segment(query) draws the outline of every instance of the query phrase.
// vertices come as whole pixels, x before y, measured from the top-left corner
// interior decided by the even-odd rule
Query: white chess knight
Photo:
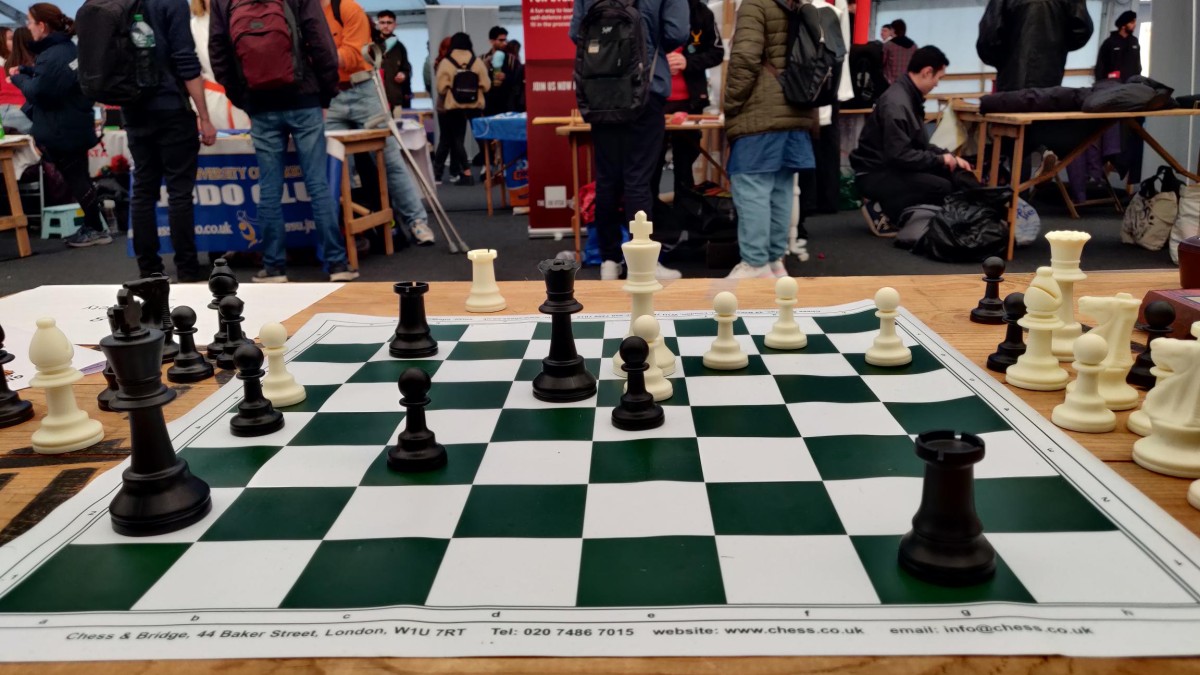
[[[653,315],[653,295],[664,288],[655,275],[662,244],[652,240],[653,223],[647,219],[645,212],[639,210],[630,224],[631,239],[621,246],[625,260],[627,273],[623,290],[631,294],[632,304],[630,327],[625,336],[633,335],[633,324],[640,316]],[[652,347],[651,358],[667,377],[676,371],[676,358],[663,339]],[[613,356],[612,371],[621,378],[628,376],[621,368],[623,361],[619,353]]]
[[[1025,294],[1027,313],[1017,324],[1029,330],[1026,352],[1019,357],[1016,363],[1008,369],[1005,375],[1007,383],[1018,388],[1035,391],[1055,391],[1064,389],[1070,378],[1069,373],[1061,367],[1052,350],[1053,331],[1061,327],[1062,322],[1057,313],[1062,300],[1060,290],[1050,267],[1040,267]]]
[[[736,296],[732,293],[726,291],[716,294],[714,300],[715,319],[718,325],[718,333],[709,350],[703,355],[702,362],[705,367],[716,370],[736,370],[748,367],[749,359],[734,336],[734,325],[738,304]]]
[[[1151,374],[1156,377],[1156,385],[1146,395],[1141,408],[1131,413],[1127,420],[1127,429],[1132,432],[1141,436],[1147,436],[1152,432],[1151,417],[1158,414],[1158,408],[1162,402],[1160,385],[1176,374],[1172,371],[1169,363],[1159,358],[1151,350],[1151,355],[1154,365],[1151,369]],[[1155,341],[1155,346],[1162,340],[1171,340],[1175,338],[1160,338]],[[1200,327],[1200,322],[1196,322],[1193,328]],[[1171,390],[1168,386],[1168,395]]]
[[[1062,230],[1048,232],[1045,236],[1051,248],[1051,267],[1055,281],[1058,283],[1062,299],[1058,312],[1059,319],[1063,322],[1063,326],[1053,332],[1052,352],[1060,362],[1069,362],[1073,360],[1073,341],[1082,334],[1082,327],[1075,317],[1075,311],[1073,291],[1074,284],[1084,281],[1087,277],[1080,268],[1081,251],[1092,236],[1086,232]]]
[[[800,328],[795,319],[793,309],[797,303],[798,285],[795,279],[791,277],[781,277],[776,283],[776,303],[779,307],[779,315],[771,330],[764,338],[764,343],[768,348],[783,350],[794,350],[803,348],[807,346],[807,337]]]
[[[1109,351],[1102,364],[1105,369],[1101,372],[1099,392],[1108,408],[1115,411],[1127,410],[1137,407],[1139,400],[1139,392],[1127,383],[1126,379],[1134,361],[1129,345],[1141,302],[1126,293],[1120,293],[1112,297],[1082,297],[1079,302],[1081,312],[1096,319],[1100,324],[1090,332],[1099,335],[1105,339]]]
[[[912,357],[911,350],[905,345],[896,331],[895,323],[900,303],[900,294],[893,287],[883,287],[877,291],[874,299],[877,309],[876,315],[880,320],[880,329],[871,346],[865,354],[866,363],[879,367],[898,367],[911,363]]]
[[[1133,444],[1133,458],[1136,463],[1149,470],[1168,475],[1187,478],[1200,478],[1200,342],[1167,338],[1155,339],[1152,356],[1156,364],[1163,364],[1175,374],[1159,382],[1151,392],[1154,399],[1154,409],[1150,416],[1151,434]]]
[[[276,408],[286,407],[305,401],[306,393],[305,387],[299,384],[288,370],[284,356],[287,336],[286,330],[282,324],[274,322],[263,325],[259,333],[259,337],[263,345],[263,351],[268,361],[268,370],[262,381],[263,392]]]
[[[59,328],[53,318],[44,317],[37,320],[37,329],[30,341],[29,357],[38,372],[30,381],[30,387],[45,390],[47,412],[31,439],[32,448],[40,454],[59,454],[87,448],[101,441],[104,435],[102,423],[92,419],[77,406],[73,385],[84,376],[72,364],[74,347]]]
[[[1106,405],[1100,393],[1100,379],[1104,370],[1102,363],[1110,350],[1103,337],[1093,332],[1076,339],[1073,346],[1074,367],[1078,375],[1073,388],[1068,388],[1064,402],[1053,409],[1051,418],[1054,424],[1066,429],[1086,433],[1106,433],[1114,430],[1116,426],[1116,415]]]
[[[489,313],[502,311],[507,307],[506,301],[501,295],[495,278],[494,261],[499,255],[495,249],[476,249],[468,252],[467,257],[472,263],[472,283],[466,303],[466,311],[476,313]]]
[[[658,402],[671,398],[673,394],[673,386],[652,358],[647,358],[647,369],[644,374],[645,385],[647,392],[651,394],[654,400]],[[633,334],[645,340],[652,355],[654,344],[660,340],[660,328],[657,320],[652,314],[639,317],[633,322]],[[623,391],[627,390],[628,385],[623,386]]]

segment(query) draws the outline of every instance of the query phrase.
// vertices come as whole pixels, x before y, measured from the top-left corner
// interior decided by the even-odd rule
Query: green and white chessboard
[[[608,418],[622,388],[608,362],[627,326],[628,316],[577,316],[573,325],[578,349],[600,381],[597,398],[563,406],[536,401],[529,385],[550,345],[548,316],[431,319],[439,355],[415,362],[390,359],[386,348],[395,322],[377,317],[319,314],[289,341],[288,367],[309,390],[306,402],[285,410],[285,429],[253,440],[231,436],[227,420],[242,394],[233,380],[171,427],[177,449],[213,488],[213,513],[200,523],[168,536],[132,540],[112,532],[106,507],[120,480],[120,467],[104,475],[24,536],[0,549],[0,660],[351,656],[1067,653],[1077,655],[1195,654],[1200,648],[1200,540],[906,312],[897,323],[915,358],[903,369],[878,369],[863,360],[878,325],[870,302],[797,312],[810,344],[798,353],[769,350],[762,341],[775,317],[766,311],[743,312],[735,327],[751,365],[733,373],[707,370],[700,361],[717,329],[708,312],[659,313],[666,342],[681,358],[664,427],[646,432],[620,432]],[[999,557],[995,580],[969,588],[941,588],[915,580],[897,567],[897,545],[919,503],[923,465],[912,451],[915,434],[943,427],[980,434],[988,454],[976,468],[977,509]],[[385,466],[386,449],[404,425],[396,377],[414,364],[433,374],[428,424],[449,451],[447,468],[427,474],[395,474]]]

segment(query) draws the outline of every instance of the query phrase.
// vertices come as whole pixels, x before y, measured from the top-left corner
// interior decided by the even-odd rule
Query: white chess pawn
[[[1190,486],[1187,495],[1187,499],[1189,504],[1196,509],[1200,509],[1200,480],[1195,480]]]
[[[1064,402],[1053,409],[1051,420],[1058,426],[1069,430],[1086,433],[1106,433],[1114,430],[1116,426],[1116,416],[1106,405],[1099,392],[1100,384],[1099,379],[1104,368],[1101,364],[1108,353],[1108,345],[1100,335],[1088,334],[1075,339],[1073,346],[1074,368],[1078,374],[1073,389],[1068,390]]]
[[[714,300],[715,319],[718,325],[718,333],[709,350],[703,355],[702,362],[705,367],[716,370],[736,370],[748,367],[749,360],[734,336],[734,324],[738,307],[737,297],[733,294],[726,291],[716,294]]]
[[[501,295],[495,278],[494,261],[499,255],[495,249],[476,249],[468,252],[467,257],[472,263],[472,284],[466,303],[466,311],[476,313],[489,313],[502,311],[507,307],[506,301]]]
[[[771,330],[764,338],[764,343],[768,348],[783,350],[794,350],[803,348],[807,346],[807,337],[800,328],[794,317],[793,308],[797,303],[798,284],[793,277],[781,277],[776,283],[776,304],[780,307],[778,320],[774,323]]]
[[[74,347],[59,328],[53,318],[44,317],[37,320],[37,329],[30,341],[29,357],[38,372],[30,381],[30,387],[45,390],[47,412],[31,439],[32,448],[40,454],[59,454],[89,447],[104,439],[103,424],[90,418],[86,412],[77,407],[73,385],[83,377],[82,373],[72,365]]]
[[[274,407],[280,408],[298,404],[306,399],[305,387],[299,384],[288,370],[284,356],[287,333],[283,325],[277,322],[262,325],[259,336],[263,346],[263,352],[268,361],[268,370],[262,381],[263,394],[271,401]]]
[[[1070,378],[1069,373],[1059,365],[1059,361],[1052,351],[1053,332],[1062,326],[1062,322],[1058,315],[1061,299],[1061,294],[1050,267],[1041,267],[1025,293],[1026,314],[1017,324],[1029,330],[1026,352],[1005,373],[1005,381],[1012,386],[1033,391],[1055,391],[1064,389]]]
[[[871,346],[866,352],[865,359],[868,364],[880,367],[896,367],[909,364],[912,360],[911,350],[905,345],[896,331],[895,323],[900,303],[899,293],[892,287],[884,287],[878,290],[874,299],[877,309],[876,315],[880,320],[880,329]]]
[[[638,211],[629,225],[631,238],[621,246],[625,260],[627,274],[623,290],[630,294],[632,304],[629,330],[625,336],[633,335],[632,324],[638,317],[649,314],[653,316],[653,295],[664,289],[656,274],[662,244],[651,239],[653,224],[643,211]],[[676,371],[676,358],[663,339],[651,351],[651,357],[663,371],[664,376],[669,376]],[[618,351],[613,357],[612,372],[619,377],[625,378],[626,374],[621,368],[623,361]]]
[[[645,372],[644,377],[647,392],[651,394],[656,402],[669,399],[673,394],[673,385],[664,375],[661,369],[653,358],[647,358],[647,364],[648,368]],[[660,338],[660,330],[658,322],[653,315],[644,315],[634,320],[633,325],[633,335],[640,337],[645,340],[652,355],[654,345]],[[623,391],[627,389],[627,384],[623,387]]]

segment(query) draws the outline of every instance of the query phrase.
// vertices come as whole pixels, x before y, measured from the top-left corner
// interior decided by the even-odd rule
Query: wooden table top
[[[180,674],[221,672],[227,674],[278,672],[300,669],[325,673],[348,673],[367,669],[401,673],[641,673],[749,672],[759,675],[790,673],[1026,673],[1049,674],[1153,672],[1159,674],[1200,673],[1199,659],[1073,659],[1061,657],[700,657],[696,658],[560,659],[532,658],[424,659],[297,659],[31,664],[0,664],[0,673],[147,673]],[[85,451],[55,456],[38,456],[29,448],[29,438],[45,411],[44,398],[38,391],[24,390],[22,396],[34,402],[35,420],[0,431],[0,473],[0,545],[29,528],[91,479],[122,461],[128,452],[128,426],[122,416],[98,412],[94,398],[105,386],[99,374],[87,377],[75,386],[80,406],[105,424],[106,438],[101,444]],[[799,278],[801,307],[836,305],[871,298],[879,287],[890,284],[900,292],[903,305],[980,367],[1003,336],[1003,327],[972,324],[966,317],[983,293],[979,275]],[[1098,435],[1070,433],[1075,439],[1196,534],[1200,534],[1200,512],[1186,504],[1187,480],[1158,475],[1136,466],[1129,457],[1135,435],[1121,431]],[[742,309],[775,308],[772,280],[687,279],[668,283],[655,299],[656,310],[710,309],[713,296],[722,290],[734,291]],[[349,283],[284,323],[291,334],[315,314],[333,312],[396,317],[397,301],[390,283]],[[1075,297],[1128,292],[1139,298],[1149,290],[1178,287],[1178,275],[1172,271],[1094,272],[1075,286]],[[619,282],[578,281],[575,293],[587,312],[628,312],[630,303]],[[429,316],[463,315],[469,282],[441,282],[432,284],[426,303]],[[509,303],[505,314],[535,314],[545,295],[541,282],[500,282],[501,291]],[[180,396],[163,410],[168,421],[179,417],[214,392],[227,376],[191,385],[173,385]],[[1062,392],[1039,393],[1013,389],[1045,417],[1061,401]],[[1013,274],[1002,284],[1001,295],[1024,289],[1033,275]],[[1128,413],[1119,413],[1121,430]],[[103,583],[104,579],[87,579],[83,583]]]
[[[995,113],[985,114],[979,113],[979,105],[961,100],[953,102],[952,107],[959,116],[960,121],[973,122],[983,121],[994,124],[1027,125],[1035,122],[1056,121],[1101,120],[1116,120],[1130,118],[1155,117],[1190,117],[1200,115],[1200,109],[1187,108],[1153,111],[1098,113],[1089,113],[1080,111],[1072,112]]]

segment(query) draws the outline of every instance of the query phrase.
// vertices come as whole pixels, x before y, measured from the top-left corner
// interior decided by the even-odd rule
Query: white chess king
[[[633,323],[641,316],[654,315],[653,296],[664,288],[655,275],[662,244],[652,240],[653,224],[643,211],[638,211],[630,224],[631,239],[621,246],[626,264],[627,275],[623,290],[631,295],[632,303],[630,326],[625,337],[633,335]],[[666,377],[676,371],[676,357],[665,343],[665,338],[652,347],[651,357]],[[623,378],[627,375],[621,368],[623,361],[619,353],[613,356],[612,369],[614,374]]]
[[[38,372],[30,381],[31,387],[45,390],[47,412],[31,439],[32,448],[40,454],[59,454],[87,448],[101,441],[104,435],[102,423],[90,418],[86,412],[78,408],[73,387],[84,375],[72,365],[74,347],[59,328],[53,318],[45,317],[37,319],[37,329],[30,342],[29,357]]]

